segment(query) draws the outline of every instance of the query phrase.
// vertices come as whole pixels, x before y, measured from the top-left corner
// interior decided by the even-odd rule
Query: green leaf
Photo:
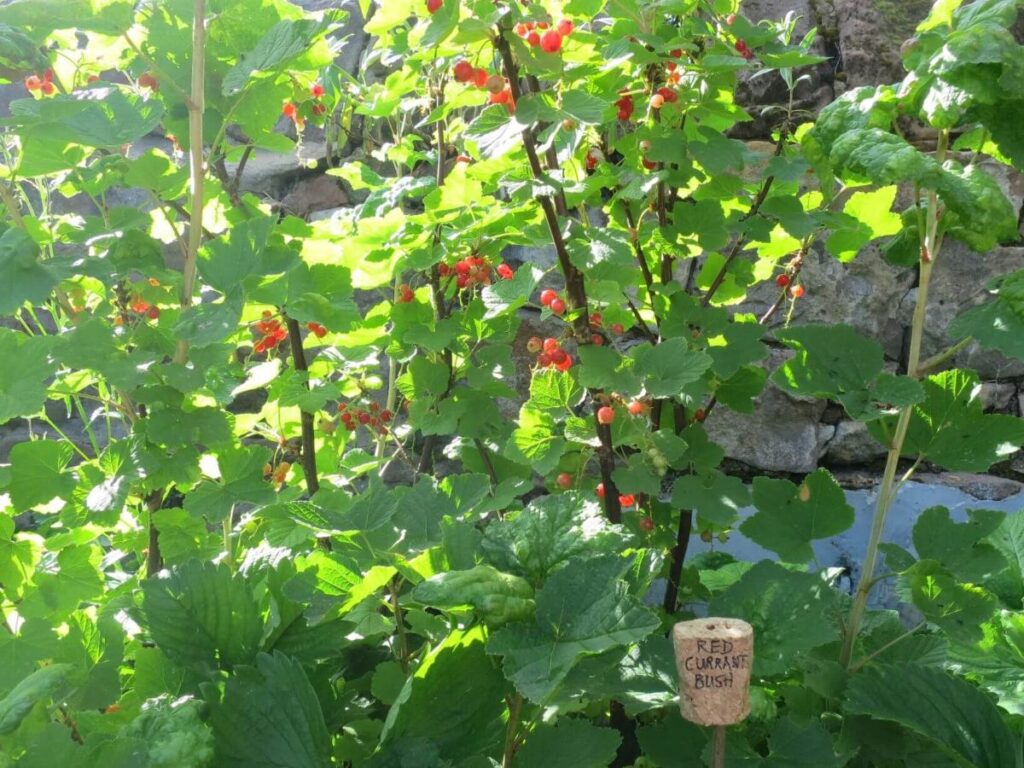
[[[10,106],[12,117],[2,122],[16,127],[19,132],[55,144],[73,143],[103,149],[117,149],[146,135],[158,126],[163,116],[163,102],[158,99],[146,99],[130,90],[112,87],[90,89],[40,100],[22,99],[12,102]]]
[[[740,509],[750,504],[750,492],[741,479],[723,474],[717,471],[712,471],[706,474],[698,475],[690,474],[679,477],[674,483],[671,502],[673,507],[686,510],[696,510],[701,519],[707,522],[724,528],[733,524],[737,517]]]
[[[493,105],[483,110],[469,125],[463,134],[467,141],[473,142],[481,156],[487,159],[496,159],[502,157],[520,145],[520,136],[528,126],[510,117],[504,105]]]
[[[17,510],[24,511],[57,498],[70,499],[76,485],[74,475],[65,471],[73,456],[73,448],[66,443],[47,440],[38,440],[16,444],[10,451],[11,468],[10,483],[8,487],[12,502]]]
[[[157,645],[168,657],[180,664],[202,670],[250,663],[256,654],[262,634],[262,624],[258,607],[243,576],[233,574],[224,562],[218,565],[191,560],[182,565],[142,582],[143,599],[142,608],[145,624]]]
[[[837,138],[832,148],[830,159],[834,166],[844,173],[868,180],[879,185],[887,185],[910,181],[931,189],[936,189],[943,175],[941,167],[933,158],[919,151],[901,137],[878,128],[849,130]]]
[[[935,560],[920,560],[901,574],[896,591],[902,600],[913,603],[929,621],[941,627],[950,637],[965,642],[975,642],[981,635],[980,626],[990,618],[998,603],[994,595],[981,587],[961,582]]]
[[[837,756],[832,737],[820,720],[812,720],[808,723],[798,723],[793,717],[785,717],[776,723],[769,738],[770,753],[764,763],[765,767],[786,768],[842,768],[847,762],[847,758]]]
[[[753,482],[753,500],[758,512],[741,523],[740,530],[755,542],[778,554],[783,562],[805,563],[813,559],[812,541],[837,535],[848,529],[854,522],[854,510],[846,501],[843,490],[827,470],[819,469],[805,477],[800,487],[787,480],[756,477]]]
[[[688,385],[700,380],[712,364],[712,358],[706,354],[690,350],[683,339],[675,338],[666,340],[655,346],[647,345],[639,346],[633,356],[636,362],[636,368],[644,377],[645,389],[650,396],[656,398],[675,397]]]
[[[754,658],[754,675],[771,676],[782,674],[795,667],[798,659],[811,650],[839,639],[839,628],[832,616],[846,602],[820,575],[789,571],[771,561],[763,561],[748,569],[737,582],[713,598],[708,607],[708,615],[741,618],[753,625],[757,642]]]
[[[548,413],[536,410],[527,402],[520,410],[518,425],[510,437],[505,449],[505,455],[510,459],[532,466],[539,474],[546,474],[556,466],[565,448],[565,439],[556,434],[554,418]]]
[[[987,539],[1005,558],[1010,566],[1003,573],[990,581],[987,586],[1000,596],[1007,605],[1024,605],[1024,515],[1018,514],[1006,515],[1000,527]]]
[[[584,394],[583,390],[574,377],[555,370],[548,369],[535,372],[530,380],[530,404],[537,409],[554,411],[560,414],[564,414],[579,405]]]
[[[522,748],[517,752],[512,764],[513,768],[530,768],[541,765],[556,765],[560,768],[604,768],[613,762],[622,737],[616,730],[595,726],[582,719],[562,717],[553,725],[540,725],[531,732]]]
[[[883,373],[883,351],[878,343],[862,336],[848,325],[809,325],[778,330],[775,335],[781,341],[797,351],[796,355],[779,367],[772,376],[772,381],[785,390],[797,394],[833,399],[841,403],[852,418],[866,421],[881,418],[887,411],[921,401],[923,396],[920,386],[911,379]]]
[[[40,42],[54,30],[67,29],[89,30],[113,36],[121,35],[131,26],[135,4],[130,0],[14,0],[0,9],[0,22],[22,29],[31,30],[32,38]]]
[[[938,561],[945,568],[963,581],[978,584],[985,584],[1007,567],[1007,561],[995,546],[983,540],[997,530],[1006,517],[1005,513],[986,510],[968,510],[968,523],[953,523],[947,507],[935,506],[922,512],[913,528],[913,542],[919,558]]]
[[[621,580],[631,562],[611,554],[586,560],[573,560],[549,578],[536,595],[536,623],[531,625],[516,624],[506,626],[493,634],[488,644],[488,653],[504,656],[504,673],[524,696],[537,703],[542,703],[550,696],[572,667],[583,656],[602,652],[619,645],[638,642],[659,626],[658,617],[627,592],[627,584]]]
[[[979,642],[971,645],[953,643],[950,652],[949,667],[952,671],[976,681],[985,689],[996,695],[999,706],[1014,715],[1024,715],[1024,615],[1018,612],[1001,611],[982,626],[983,636]]]
[[[243,56],[225,75],[222,84],[222,90],[225,96],[233,95],[244,89],[253,77],[274,73],[284,68],[288,63],[308,51],[314,40],[327,29],[327,24],[314,18],[280,20],[259,41],[254,48]]]
[[[199,273],[208,284],[225,295],[235,294],[242,281],[251,276],[263,277],[286,272],[298,263],[297,253],[285,246],[278,236],[274,234],[275,221],[272,217],[266,216],[248,220],[232,227],[226,236],[207,241],[200,251],[197,265]]]
[[[0,314],[8,315],[14,313],[26,302],[37,305],[43,303],[60,278],[53,269],[39,261],[40,249],[24,230],[17,228],[9,228],[0,237],[0,270],[5,277],[0,293]]]
[[[199,483],[185,498],[184,507],[191,513],[216,523],[229,518],[235,508],[242,505],[261,506],[271,503],[277,498],[273,488],[263,477],[263,467],[271,458],[270,452],[262,446],[230,446],[216,452],[220,476],[218,480],[206,479]]]
[[[300,663],[276,651],[273,655],[260,654],[255,657],[255,667],[240,666],[226,682],[222,698],[211,684],[204,685],[204,692],[210,706],[210,721],[215,737],[215,765],[227,768],[326,768],[331,765],[330,752],[331,740],[317,696]]]
[[[411,593],[412,599],[430,606],[445,608],[471,606],[484,621],[491,625],[499,625],[506,622],[528,620],[532,617],[534,605],[533,599],[534,591],[530,583],[520,577],[501,572],[489,565],[478,565],[466,570],[450,571],[436,575],[416,586]]]
[[[980,388],[977,375],[972,371],[950,370],[929,377],[922,382],[926,398],[914,407],[902,453],[911,458],[922,457],[953,471],[981,471],[1015,452],[1024,442],[1024,421],[1015,417],[998,414],[985,414],[979,396]],[[894,417],[871,423],[872,434],[885,443],[894,426]]]
[[[574,557],[589,557],[614,550],[620,537],[618,531],[609,524],[598,504],[575,493],[567,493],[540,497],[530,502],[522,512],[486,526],[481,546],[486,558],[501,571],[522,575],[536,583],[542,581]]]
[[[36,670],[23,680],[0,701],[0,737],[14,732],[29,713],[35,704],[41,701],[48,700],[64,686],[65,680],[73,668],[71,664],[52,664]]]
[[[959,766],[979,768],[1021,768],[1021,754],[1019,747],[993,703],[973,686],[933,668],[911,665],[878,665],[869,668],[851,678],[847,688],[844,709],[847,713],[867,715],[876,720],[897,722],[933,743]],[[907,706],[908,702],[927,703],[927,706]]]
[[[17,365],[9,365],[0,370],[0,425],[14,418],[34,415],[41,410],[46,400],[48,379],[53,375],[56,367],[49,355],[50,346],[44,337],[31,337],[6,329],[0,329],[0,359],[17,361]]]
[[[443,756],[453,761],[488,752],[500,738],[504,729],[502,718],[505,708],[503,695],[506,686],[499,672],[485,651],[486,632],[482,626],[463,631],[454,631],[439,645],[430,652],[416,671],[407,681],[394,706],[390,709],[381,739],[383,745],[403,739],[422,737],[431,739],[439,748]]]
[[[961,338],[972,337],[983,347],[997,350],[1005,355],[1024,360],[1024,269],[993,280],[987,287],[993,296],[988,302],[968,310],[953,320],[948,329],[950,336]]]

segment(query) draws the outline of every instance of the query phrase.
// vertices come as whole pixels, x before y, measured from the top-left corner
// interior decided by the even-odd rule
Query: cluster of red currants
[[[485,88],[489,93],[489,103],[494,104],[504,104],[510,113],[514,112],[515,105],[510,86],[504,77],[498,74],[489,74],[485,68],[475,68],[467,59],[461,59],[453,67],[453,76],[459,83],[471,83],[479,88]]]
[[[53,95],[56,89],[52,81],[53,77],[53,73],[51,69],[47,69],[41,77],[34,74],[26,77],[24,82],[26,89],[30,92],[34,92],[38,91],[45,96]]]
[[[598,147],[591,147],[588,151],[585,160],[587,171],[594,171],[597,167],[604,159],[604,154]]]
[[[619,494],[619,500],[620,506],[624,509],[628,509],[632,507],[636,504],[636,499],[634,494]],[[606,495],[604,483],[599,483],[596,488],[596,493],[599,499],[604,499]]]
[[[735,44],[736,51],[746,60],[750,60],[754,58],[754,54],[750,49],[744,40],[740,39]]]
[[[537,365],[541,367],[553,367],[562,372],[569,370],[573,365],[573,359],[562,347],[558,340],[550,337],[543,340],[536,336],[530,338],[527,343],[527,351],[537,355]]]
[[[160,315],[160,311],[158,307],[149,303],[137,296],[132,299],[130,306],[131,310],[140,315],[144,315],[150,319],[157,319]]]
[[[314,102],[310,108],[310,112],[316,116],[322,116],[326,111],[326,106],[320,101],[325,93],[325,87],[319,82],[315,82],[310,87],[310,94]],[[282,114],[292,120],[298,130],[302,130],[305,125],[305,118],[299,114],[299,105],[291,101],[283,103],[282,110]]]
[[[272,312],[265,310],[262,314],[262,319],[254,324],[254,328],[260,337],[254,345],[254,352],[259,353],[267,352],[275,348],[289,336],[287,330],[282,324],[280,320],[274,317]]]
[[[574,30],[574,23],[564,18],[552,29],[547,22],[536,22],[530,21],[517,24],[515,28],[516,33],[532,47],[539,47],[547,53],[557,53],[561,48],[564,38],[569,36]]]
[[[411,303],[414,299],[415,295],[414,292],[407,283],[402,283],[399,287],[398,303]]]
[[[789,275],[784,273],[779,275],[776,279],[776,283],[780,288],[785,289],[788,287],[788,292],[791,298],[798,299],[805,295],[805,290],[802,284],[791,284],[791,279]]]
[[[659,110],[667,103],[674,103],[679,100],[678,94],[675,90],[663,86],[658,89],[651,97],[649,102],[652,109]]]
[[[451,266],[443,262],[438,265],[438,272],[441,277],[447,277],[454,274],[458,289],[470,288],[476,285],[490,285],[492,281],[492,266],[484,257],[472,255],[462,259]],[[500,279],[511,279],[514,275],[514,271],[509,265],[502,262],[493,270]]]
[[[556,315],[560,316],[564,314],[567,308],[566,303],[556,291],[552,289],[546,289],[540,293],[540,301],[541,305],[547,307]]]
[[[322,325],[318,323],[314,322],[308,322],[307,325],[308,330],[312,333],[318,338],[323,338],[327,333],[327,329]]]
[[[624,94],[616,101],[617,113],[617,118],[622,121],[628,121],[631,117],[634,110],[634,103],[631,95],[624,90],[619,92]]]
[[[275,467],[270,463],[266,463],[263,468],[263,476],[265,480],[272,481],[275,486],[279,487],[283,485],[291,466],[290,462],[282,461]]]
[[[388,433],[388,427],[394,415],[387,409],[382,410],[377,402],[371,402],[368,407],[364,408],[360,406],[343,403],[339,403],[338,408],[341,420],[348,431],[353,433],[361,424],[369,430],[384,435]]]

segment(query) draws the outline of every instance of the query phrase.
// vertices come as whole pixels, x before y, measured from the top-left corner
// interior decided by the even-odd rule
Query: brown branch
[[[302,444],[301,457],[308,495],[312,497],[319,489],[319,484],[316,466],[314,422],[314,415],[304,409],[300,410]],[[308,379],[308,365],[305,356],[300,328],[298,322],[290,317],[286,317],[286,324],[295,369],[307,375],[305,385],[308,390],[310,386]]]
[[[557,256],[559,266],[565,280],[567,297],[574,312],[572,325],[578,345],[591,345],[591,338],[588,307],[583,275],[571,261],[560,228],[556,206],[551,196],[538,194],[536,198],[542,209]],[[618,491],[612,478],[614,467],[614,455],[610,428],[597,420],[597,413],[601,406],[600,390],[592,390],[591,394],[593,398],[594,422],[600,443],[598,454],[603,486],[605,491],[604,503],[606,515],[611,522],[620,522],[622,514]],[[507,37],[507,29],[499,27],[494,39],[514,101],[518,102],[522,93],[520,88],[518,70]],[[543,180],[544,174],[537,152],[535,135],[532,127],[525,127],[522,133],[523,144],[532,174],[537,181]]]

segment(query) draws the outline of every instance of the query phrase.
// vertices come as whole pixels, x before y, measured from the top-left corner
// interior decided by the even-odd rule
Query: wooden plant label
[[[680,680],[680,706],[683,718],[700,725],[728,725],[742,721],[749,713],[749,697],[748,692],[753,656],[753,627],[743,620],[728,618],[706,618],[678,623],[673,628],[673,639],[677,668]]]

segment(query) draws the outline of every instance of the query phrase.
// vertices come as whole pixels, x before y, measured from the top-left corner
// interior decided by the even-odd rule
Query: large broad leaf
[[[837,756],[832,737],[820,720],[813,719],[809,722],[798,722],[792,716],[777,721],[769,738],[770,753],[763,765],[767,768],[841,768],[846,765],[848,758]]]
[[[50,501],[57,497],[69,499],[76,486],[74,475],[65,471],[73,456],[73,448],[66,443],[48,440],[37,440],[17,444],[11,449],[10,456],[11,463],[9,493],[16,510],[20,512]]]
[[[707,354],[690,350],[684,339],[674,338],[665,341],[655,346],[645,345],[637,347],[634,356],[636,363],[636,371],[643,376],[646,390],[649,395],[656,398],[675,397],[688,385],[699,380],[712,364],[712,358]]]
[[[16,417],[30,416],[39,412],[46,400],[47,381],[54,372],[55,366],[49,355],[50,346],[45,337],[31,337],[6,329],[0,329],[0,360],[17,361],[17,365],[8,365],[0,369],[0,425]]]
[[[226,295],[231,294],[245,278],[252,276],[261,277],[284,273],[298,262],[297,253],[285,246],[279,235],[274,234],[275,220],[270,216],[252,219],[232,227],[226,236],[208,241],[200,251],[197,264],[199,273],[209,285]]]
[[[984,688],[996,695],[1000,706],[1014,715],[1024,715],[1024,615],[1018,612],[1002,611],[983,626],[983,638],[975,644],[953,644],[950,650],[949,668],[976,681]]]
[[[489,751],[503,731],[504,695],[505,683],[500,673],[485,652],[486,631],[482,626],[465,631],[455,631],[430,653],[406,683],[389,713],[381,739],[382,744],[416,738],[430,738],[445,758],[456,761]]]
[[[324,22],[313,19],[281,20],[269,30],[250,52],[245,54],[237,64],[225,75],[222,85],[223,93],[228,96],[233,95],[244,89],[251,78],[277,72],[294,59],[307,52],[315,39],[323,33],[327,28]]]
[[[1024,420],[1002,414],[985,414],[979,397],[981,384],[973,371],[949,370],[932,376],[922,381],[926,399],[914,406],[902,454],[912,458],[922,457],[953,471],[982,471],[1015,452],[1024,442]],[[888,417],[870,424],[871,433],[884,444],[889,444],[895,425],[895,417]]]
[[[330,752],[331,741],[317,696],[300,663],[276,651],[273,655],[259,654],[255,660],[255,667],[240,666],[228,680],[222,698],[212,685],[204,685],[204,692],[210,704],[210,721],[215,737],[215,765],[225,768],[326,768],[331,765]]]
[[[70,143],[105,149],[116,149],[147,134],[157,127],[163,115],[163,103],[157,99],[144,100],[139,94],[116,88],[93,88],[44,100],[24,99],[11,102],[12,117],[5,122],[15,126],[19,132],[55,143]]]
[[[113,36],[120,35],[129,29],[133,20],[135,4],[132,0],[14,0],[0,8],[0,23],[8,24],[18,29],[28,30],[32,38],[40,43],[54,30],[64,29],[87,30]]]
[[[960,315],[949,325],[949,334],[955,337],[972,337],[983,347],[997,350],[1010,357],[1024,359],[1024,269],[993,280],[988,287],[993,296],[991,300]]]
[[[978,252],[985,252],[1002,242],[1011,242],[1018,239],[1017,226],[1017,212],[995,180],[977,166],[972,165],[962,169],[956,164],[947,163],[937,189],[948,210],[943,222],[949,235],[961,240]]]
[[[851,678],[846,691],[845,712],[866,715],[877,720],[896,722],[934,743],[958,765],[968,768],[1021,768],[1021,755],[1018,740],[1013,737],[993,703],[974,686],[932,668],[913,665],[879,665],[868,669]]]
[[[535,582],[543,580],[574,557],[582,557],[618,551],[621,540],[621,533],[608,523],[598,504],[575,493],[567,493],[537,498],[516,515],[490,524],[485,530],[482,547],[487,559],[500,570],[521,575]]]
[[[521,749],[517,752],[512,764],[513,768],[532,768],[543,765],[559,766],[559,768],[604,768],[612,763],[622,737],[616,730],[596,726],[585,720],[563,717],[553,725],[540,725],[530,733]]]
[[[142,608],[145,624],[157,645],[171,659],[183,665],[204,669],[232,666],[251,662],[258,649],[262,633],[262,624],[258,606],[249,587],[243,577],[232,573],[225,563],[217,565],[191,560],[183,565],[142,582],[143,599]]]
[[[841,403],[853,419],[861,420],[878,419],[893,408],[918,402],[924,397],[920,385],[908,377],[896,377],[883,372],[883,351],[878,343],[859,334],[849,325],[809,325],[776,331],[776,338],[796,350],[796,355],[777,369],[771,378],[775,384],[792,393],[833,399]]]
[[[935,560],[921,560],[904,570],[898,582],[897,592],[901,599],[914,604],[929,621],[940,627],[952,638],[965,642],[976,642],[981,636],[981,626],[997,608],[998,602],[994,595],[983,587],[962,582]]]
[[[631,561],[611,555],[584,560],[574,560],[550,577],[537,594],[536,624],[511,624],[495,633],[488,644],[488,653],[504,656],[504,673],[522,694],[534,702],[542,703],[550,696],[578,660],[587,655],[600,653],[616,646],[637,642],[652,632],[660,624],[657,616],[629,594],[627,585],[622,579]]]
[[[741,524],[740,530],[754,541],[777,553],[782,561],[804,563],[813,559],[812,541],[837,535],[848,529],[854,523],[854,510],[846,501],[843,490],[827,470],[819,469],[805,477],[799,486],[787,480],[756,477],[753,482],[753,500],[758,512]]]
[[[40,701],[47,700],[63,686],[66,678],[73,668],[71,664],[53,664],[37,670],[24,679],[0,701],[0,737],[16,730],[35,704]]]
[[[554,417],[550,413],[535,409],[530,403],[525,403],[520,410],[518,424],[509,439],[504,451],[505,456],[513,460],[531,466],[540,474],[545,474],[553,469],[560,459],[565,448],[566,440],[557,433]]]
[[[494,626],[511,621],[526,621],[532,618],[534,606],[532,585],[523,578],[501,572],[489,565],[478,565],[466,570],[445,572],[434,576],[416,586],[410,595],[413,599],[426,605],[443,608],[471,606],[484,621]]]
[[[1019,512],[1006,516],[999,528],[989,537],[989,541],[1005,558],[1009,566],[1004,572],[988,582],[987,586],[1000,597],[1006,605],[1020,608],[1024,603],[1024,514]]]
[[[913,542],[919,556],[923,559],[931,559],[939,562],[949,571],[963,581],[978,584],[987,584],[989,580],[1006,568],[1007,561],[997,548],[983,539],[995,532],[1006,517],[1005,513],[986,510],[968,510],[968,523],[954,523],[946,507],[938,506],[924,510],[913,527]]]
[[[721,527],[728,527],[735,521],[741,508],[750,504],[750,491],[740,478],[729,476],[715,470],[702,475],[690,474],[680,476],[674,483],[671,501],[673,507],[688,510],[696,510],[699,516],[705,521]]]
[[[632,718],[638,714],[670,705],[678,695],[679,682],[671,639],[655,634],[623,651],[620,647],[578,662],[562,682],[551,705],[561,711],[583,710],[593,703],[611,699],[620,702]]]
[[[270,458],[270,452],[262,446],[248,446],[238,447],[230,446],[216,453],[220,475],[218,479],[204,479],[186,497],[184,505],[188,511],[216,523],[228,518],[236,507],[243,504],[260,506],[272,503],[276,497],[274,489],[263,477],[263,468]]]
[[[4,276],[3,284],[0,288],[0,313],[5,315],[13,313],[25,303],[40,304],[48,298],[51,290],[60,278],[55,271],[39,261],[40,249],[24,230],[17,228],[10,228],[0,236],[0,271]]]
[[[774,562],[762,561],[751,568],[732,586],[714,597],[708,608],[709,615],[740,618],[753,624],[757,644],[754,655],[754,674],[764,676],[780,675],[795,666],[795,660],[808,651],[839,639],[838,621],[832,618],[846,601],[845,596],[832,590],[819,575],[789,571]]]

